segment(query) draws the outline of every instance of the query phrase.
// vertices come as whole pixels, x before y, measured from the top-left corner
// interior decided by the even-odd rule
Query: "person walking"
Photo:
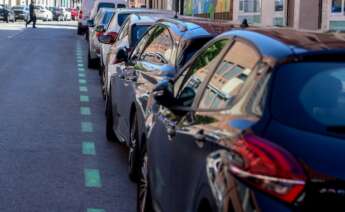
[[[34,3],[35,3],[34,0],[31,0],[31,2],[29,6],[29,12],[30,20],[26,22],[26,26],[32,22],[33,24],[33,28],[36,28],[36,17]]]

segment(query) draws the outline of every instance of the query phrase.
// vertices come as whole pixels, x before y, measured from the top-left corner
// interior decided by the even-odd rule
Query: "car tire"
[[[140,173],[139,179],[137,185],[137,211],[140,212],[150,212],[154,211],[152,203],[152,199],[150,187],[148,169],[148,159],[147,152],[145,151],[141,160],[140,161],[140,169],[139,173]]]
[[[90,49],[88,52],[88,68],[94,69],[97,68],[97,59],[92,59],[90,53]]]
[[[139,157],[139,132],[137,118],[136,112],[133,116],[131,123],[130,130],[129,152],[128,161],[128,172],[130,180],[134,182],[138,182],[139,176],[139,172],[140,164],[138,159]]]
[[[108,98],[106,102],[106,136],[108,141],[111,142],[116,142],[117,140],[117,138],[114,132],[113,127],[113,120],[112,105],[111,98]]]

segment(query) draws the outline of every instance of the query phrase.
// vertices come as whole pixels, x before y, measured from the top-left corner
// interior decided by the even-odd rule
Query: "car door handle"
[[[196,134],[193,135],[196,140],[200,142],[202,142],[206,141],[206,137],[203,130],[199,130]]]

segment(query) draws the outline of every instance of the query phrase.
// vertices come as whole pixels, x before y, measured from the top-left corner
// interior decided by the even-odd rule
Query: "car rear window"
[[[345,125],[345,68],[344,63],[334,62],[304,62],[284,65],[277,71],[274,83],[274,89],[272,97],[272,113],[275,119],[292,126],[296,128],[323,133],[331,132],[340,129],[344,129]]]
[[[122,14],[118,14],[118,25],[121,27],[126,19],[129,15],[129,13],[120,13]]]
[[[104,3],[99,3],[97,11],[99,11],[100,8],[115,8],[115,7],[114,3],[110,3],[102,2]]]
[[[151,25],[133,25],[131,36],[131,41],[130,46],[133,47],[136,45],[139,40],[144,34],[150,26]]]

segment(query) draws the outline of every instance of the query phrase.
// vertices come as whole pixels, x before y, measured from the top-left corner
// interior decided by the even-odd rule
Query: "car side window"
[[[180,100],[182,105],[188,107],[192,106],[192,104],[196,95],[201,88],[203,83],[206,79],[209,74],[216,66],[222,54],[231,42],[230,40],[226,39],[222,40],[219,40],[207,47],[204,51],[199,54],[189,67],[189,68],[182,73],[175,82],[174,90],[176,91],[175,96]]]
[[[154,28],[149,29],[145,34],[140,40],[134,49],[132,54],[131,57],[131,61],[133,62],[140,58],[141,55],[147,44],[147,42],[150,38],[151,34],[155,31],[157,27],[152,27]]]
[[[240,92],[245,82],[253,71],[255,67],[260,60],[260,54],[250,45],[245,42],[240,41],[236,41],[222,59],[217,69],[213,74],[209,81],[201,98],[198,108],[203,109],[215,110],[224,109],[230,106]]]
[[[158,26],[152,33],[150,37],[147,42],[146,47],[140,59],[151,63],[158,64],[173,64],[173,60],[172,62],[174,48],[173,44],[173,40],[168,29],[164,27],[160,26]]]

